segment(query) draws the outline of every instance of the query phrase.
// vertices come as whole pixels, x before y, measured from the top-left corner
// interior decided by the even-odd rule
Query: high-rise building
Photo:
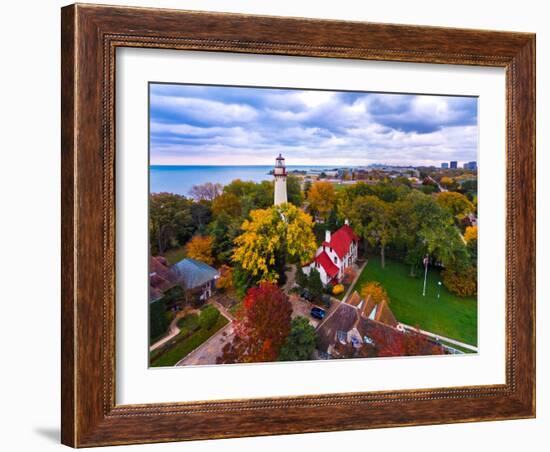
[[[449,168],[449,164],[447,162],[443,162],[442,164],[441,162],[441,168],[443,169],[447,169]]]
[[[280,153],[276,160],[274,171],[274,205],[278,205],[280,204],[287,203],[287,193],[286,180],[287,176],[285,164],[285,160]]]
[[[477,170],[477,162],[475,161],[469,161],[471,162],[464,163],[464,164],[463,168],[469,170]]]
[[[458,168],[457,161],[450,161],[450,168],[452,169],[456,169]]]

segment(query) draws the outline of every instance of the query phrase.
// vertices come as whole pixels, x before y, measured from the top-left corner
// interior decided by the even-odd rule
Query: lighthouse
[[[287,176],[285,164],[285,160],[280,153],[276,160],[274,171],[274,205],[279,205],[287,202],[287,195],[286,180]]]

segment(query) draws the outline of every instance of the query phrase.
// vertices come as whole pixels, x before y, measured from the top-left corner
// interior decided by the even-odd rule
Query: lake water
[[[188,196],[189,192],[193,185],[199,185],[207,182],[218,183],[225,185],[236,179],[240,179],[244,181],[249,181],[260,182],[264,180],[273,181],[273,175],[269,175],[269,171],[273,170],[273,166],[184,166],[150,165],[150,192],[154,193],[163,192],[168,192]],[[329,169],[332,167],[320,166],[287,166],[287,172],[298,170]]]

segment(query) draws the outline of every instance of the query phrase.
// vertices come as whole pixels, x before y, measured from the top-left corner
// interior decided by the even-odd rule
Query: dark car
[[[314,300],[314,296],[313,295],[309,290],[305,289],[303,289],[300,294],[301,297],[310,302],[311,302]]]
[[[318,307],[313,307],[310,312],[311,316],[320,320],[324,319],[325,315],[326,315],[326,311]]]

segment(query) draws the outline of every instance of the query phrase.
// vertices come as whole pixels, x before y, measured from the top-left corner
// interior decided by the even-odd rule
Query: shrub
[[[200,312],[199,323],[200,327],[207,330],[211,329],[216,323],[218,319],[220,314],[218,310],[214,306],[208,305]]]
[[[232,268],[227,265],[222,265],[219,271],[220,275],[216,282],[216,288],[222,292],[230,291],[234,288],[233,281],[233,272]]]
[[[450,268],[443,270],[442,275],[443,283],[448,290],[454,294],[460,296],[471,296],[477,294],[477,271],[475,267],[472,266],[460,271]]]
[[[162,299],[149,304],[149,330],[150,340],[152,341],[159,337],[165,333],[168,327],[169,322],[165,308],[164,300]]]
[[[338,284],[334,286],[332,290],[333,295],[337,296],[343,293],[345,289],[343,284]]]

